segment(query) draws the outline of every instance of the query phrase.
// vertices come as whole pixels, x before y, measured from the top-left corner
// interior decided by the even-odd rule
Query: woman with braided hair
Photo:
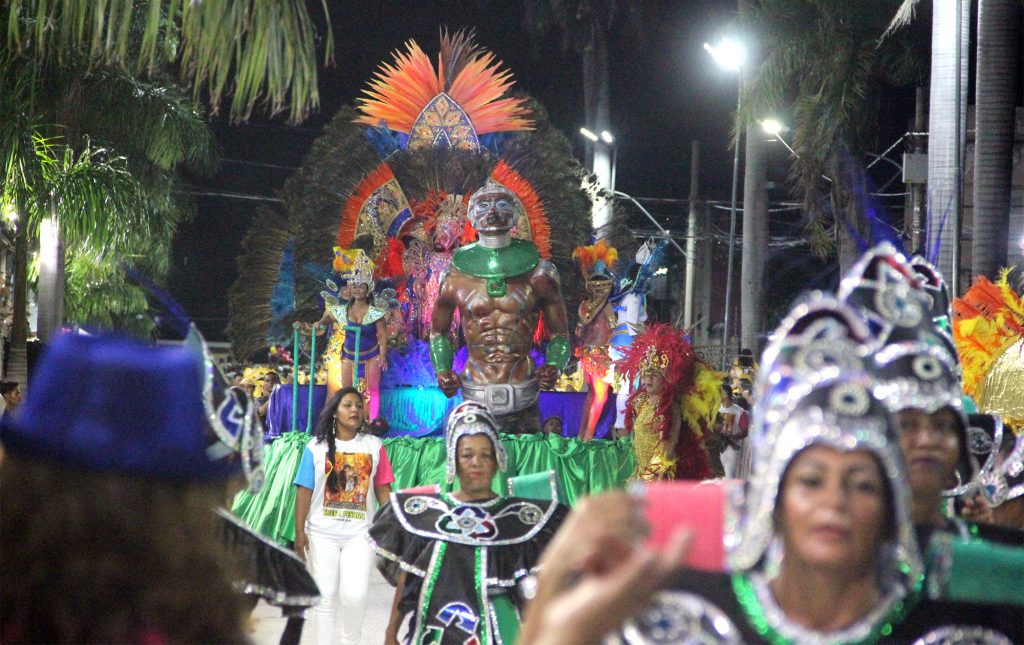
[[[295,507],[295,551],[305,560],[321,592],[321,603],[314,610],[316,643],[332,643],[339,604],[342,612],[342,644],[358,644],[365,610],[370,576],[374,558],[367,537],[376,510],[388,501],[394,476],[387,454],[379,438],[362,432],[365,425],[364,399],[357,389],[349,387],[340,390],[327,401],[314,429],[314,436],[305,449],[294,484],[297,488]]]

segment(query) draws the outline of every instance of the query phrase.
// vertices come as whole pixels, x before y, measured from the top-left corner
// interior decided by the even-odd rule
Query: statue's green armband
[[[571,352],[569,341],[565,336],[557,336],[550,339],[546,350],[545,363],[557,366],[560,370],[564,370],[568,363]]]
[[[454,349],[452,343],[446,335],[439,335],[430,338],[430,355],[431,361],[436,373],[440,373],[452,370],[454,359]]]

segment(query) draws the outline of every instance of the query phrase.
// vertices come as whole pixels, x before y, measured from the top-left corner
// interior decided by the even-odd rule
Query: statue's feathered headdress
[[[474,151],[481,147],[480,136],[491,133],[530,130],[532,126],[524,99],[505,96],[513,83],[510,72],[501,68],[493,53],[487,52],[473,42],[473,33],[464,30],[450,36],[446,30],[442,36],[437,68],[414,40],[407,41],[405,53],[394,52],[395,64],[383,63],[357,105],[361,114],[355,122],[373,126],[384,124],[391,130],[407,136],[406,147],[413,149],[440,146]]]
[[[345,249],[361,247],[376,266],[375,276],[398,278],[395,287],[412,311],[431,310],[430,287],[422,297],[405,278],[415,266],[433,282],[442,274],[455,244],[472,241],[475,234],[466,217],[466,198],[490,179],[513,191],[524,210],[512,236],[534,242],[543,259],[551,260],[564,276],[572,270],[570,252],[590,235],[591,198],[585,187],[585,171],[571,155],[564,136],[550,125],[540,106],[530,99],[511,95],[512,77],[493,55],[474,43],[472,32],[442,33],[438,57],[432,61],[416,43],[410,43],[382,66],[354,107],[342,108],[316,142],[308,159],[282,190],[283,206],[294,241],[293,306],[280,325],[290,330],[291,321],[313,319],[321,304],[319,296],[333,260],[332,245]],[[232,341],[247,357],[267,342],[266,331],[272,322],[264,296],[272,289],[241,278],[233,288]],[[280,246],[267,253],[261,248],[246,248],[245,264],[281,258]],[[583,296],[581,284],[567,283],[570,298]]]
[[[589,279],[595,276],[602,276],[614,279],[614,269],[618,259],[618,252],[616,248],[608,245],[605,240],[600,240],[594,244],[576,247],[573,252],[572,257],[577,263],[584,278]]]

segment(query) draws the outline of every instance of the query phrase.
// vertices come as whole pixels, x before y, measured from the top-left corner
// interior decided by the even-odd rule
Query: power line
[[[299,170],[299,167],[295,166],[286,166],[284,165],[250,161],[233,158],[221,158],[222,162],[230,163],[240,165],[244,165],[279,169],[293,171]]]
[[[284,199],[262,195],[249,194],[221,191],[189,191],[188,194],[200,197],[220,197],[232,199],[278,203],[284,203]]]

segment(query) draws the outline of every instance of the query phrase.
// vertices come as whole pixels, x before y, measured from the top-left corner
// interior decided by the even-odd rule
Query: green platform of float
[[[502,435],[502,441],[508,453],[508,469],[506,473],[499,473],[495,480],[495,491],[505,494],[509,477],[554,470],[558,479],[563,503],[572,506],[583,496],[604,490],[623,487],[636,465],[631,436],[616,440],[597,439],[587,442],[555,435]],[[267,481],[260,493],[253,495],[245,491],[237,494],[231,510],[254,529],[279,543],[286,544],[294,540],[294,506],[295,494],[292,482],[309,435],[301,432],[284,434],[268,447],[266,466]],[[383,440],[396,477],[393,488],[397,490],[439,483],[446,491],[452,487],[445,485],[446,460],[444,442],[441,438],[397,437]]]
[[[565,497],[564,503],[573,506],[580,497],[611,488],[622,487],[635,468],[635,458],[632,448],[632,437],[612,441],[597,439],[587,442],[555,435],[539,435],[503,435],[502,440],[508,453],[508,470],[495,478],[495,490],[504,494],[507,490],[507,479],[514,476],[554,470],[559,480],[560,489]],[[401,489],[444,482],[446,465],[444,441],[440,438],[419,439],[407,437],[400,437],[384,441],[396,478],[395,489]]]

